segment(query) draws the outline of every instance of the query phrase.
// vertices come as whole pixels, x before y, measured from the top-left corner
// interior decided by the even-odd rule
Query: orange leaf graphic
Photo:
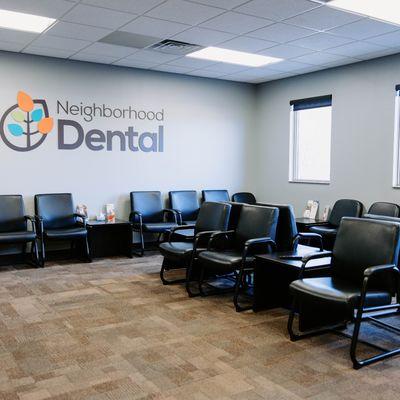
[[[52,130],[53,126],[53,118],[51,117],[46,117],[48,118],[43,118],[38,124],[38,131],[43,134],[47,134]]]
[[[29,112],[33,110],[34,106],[34,104],[32,98],[26,93],[22,91],[19,91],[17,95],[17,99],[18,105],[20,109],[26,112]]]

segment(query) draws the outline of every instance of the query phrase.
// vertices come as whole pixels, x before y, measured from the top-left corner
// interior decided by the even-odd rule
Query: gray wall
[[[331,205],[339,198],[357,198],[368,207],[373,201],[389,201],[400,203],[400,191],[392,188],[392,171],[393,149],[395,85],[400,83],[400,56],[398,55],[306,75],[260,85],[257,94],[257,127],[253,147],[252,177],[251,184],[261,200],[293,204],[297,215],[301,215],[308,199],[319,200],[322,210],[325,205]],[[331,181],[330,185],[288,183],[289,145],[289,100],[333,94]]]
[[[1,88],[0,107],[1,115],[16,102],[17,91],[23,90],[36,99],[45,99],[48,103],[50,114],[56,120],[67,116],[57,115],[56,100],[78,104],[104,103],[111,106],[124,108],[130,105],[135,109],[156,110],[164,109],[164,153],[122,152],[117,149],[110,151],[92,151],[83,146],[73,151],[59,150],[57,146],[57,128],[53,129],[41,146],[29,152],[18,152],[9,148],[0,139],[0,167],[1,193],[20,193],[25,196],[28,212],[32,212],[34,193],[73,191],[76,203],[85,203],[88,207],[90,216],[97,215],[105,203],[114,203],[117,208],[117,217],[127,217],[129,192],[133,190],[160,190],[165,193],[171,190],[186,189],[225,188],[232,192],[252,188],[247,184],[249,148],[249,138],[254,129],[255,89],[252,85],[148,71],[1,52],[0,66]],[[140,132],[156,131],[159,124],[152,121],[95,118],[92,122],[85,122],[81,116],[68,117],[83,125],[85,131],[95,129],[124,131],[131,124]]]

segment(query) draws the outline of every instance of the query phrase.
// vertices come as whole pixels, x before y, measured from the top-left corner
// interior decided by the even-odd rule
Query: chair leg
[[[92,262],[92,259],[90,253],[90,249],[88,239],[88,238],[86,235],[84,242],[85,251],[86,259],[88,263]]]
[[[45,265],[45,260],[46,256],[45,251],[45,241],[43,236],[41,239],[41,267],[43,268]]]
[[[40,267],[41,265],[39,255],[38,247],[38,243],[37,239],[35,239],[32,244],[32,253],[34,253],[34,259],[33,259],[36,266],[36,267]]]
[[[193,292],[191,287],[192,277],[193,265],[194,261],[194,257],[192,257],[192,259],[189,265],[186,270],[186,280],[185,287],[189,297],[195,297],[200,295],[200,293],[195,293]]]
[[[205,269],[202,267],[200,270],[200,274],[198,284],[199,294],[203,297],[207,296],[203,289],[204,278],[205,274]]]

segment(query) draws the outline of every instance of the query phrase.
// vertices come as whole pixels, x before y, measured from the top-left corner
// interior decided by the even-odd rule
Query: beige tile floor
[[[348,355],[349,342],[332,335],[327,335],[294,343],[289,342],[286,331],[287,312],[283,310],[256,313],[236,313],[228,296],[189,299],[181,285],[163,286],[158,279],[161,257],[154,255],[138,259],[115,258],[96,261],[90,264],[69,262],[51,263],[44,269],[0,268],[0,398],[9,400],[76,399],[102,400],[111,399],[182,400],[255,400],[264,399],[279,400],[400,399],[400,358],[395,358],[358,371],[353,371]],[[369,336],[378,334],[367,330]]]

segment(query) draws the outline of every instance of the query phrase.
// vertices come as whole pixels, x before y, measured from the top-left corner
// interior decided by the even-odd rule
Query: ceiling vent
[[[167,39],[153,45],[149,47],[149,49],[160,52],[168,54],[179,55],[185,55],[201,49],[203,48],[203,46],[177,41]]]

